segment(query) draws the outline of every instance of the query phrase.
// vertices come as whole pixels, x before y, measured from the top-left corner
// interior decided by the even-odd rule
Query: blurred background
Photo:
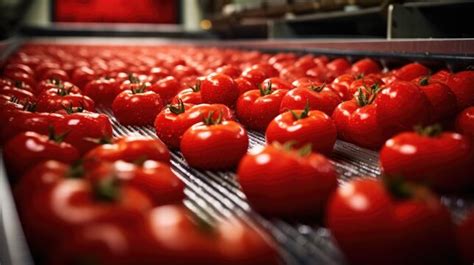
[[[417,1],[387,0],[263,0],[256,1],[244,0],[117,0],[0,0],[1,23],[0,36],[3,40],[15,34],[40,35],[83,35],[177,37],[217,39],[225,39],[310,38],[465,38],[474,36],[471,17],[474,12],[474,1],[460,0]]]

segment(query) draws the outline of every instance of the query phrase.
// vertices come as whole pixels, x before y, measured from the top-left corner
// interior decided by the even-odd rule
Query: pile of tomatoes
[[[278,264],[278,256],[259,234],[242,224],[234,221],[210,225],[179,206],[183,198],[183,185],[169,167],[169,149],[179,150],[190,166],[205,170],[236,170],[239,182],[253,209],[266,216],[320,222],[331,230],[337,243],[351,264],[472,264],[474,244],[474,213],[460,224],[454,224],[448,211],[440,202],[438,195],[449,194],[468,196],[474,191],[474,71],[451,72],[443,69],[436,72],[419,63],[410,63],[393,70],[383,69],[377,61],[366,58],[351,63],[344,58],[283,53],[273,55],[252,51],[184,46],[89,46],[29,44],[13,54],[3,68],[0,80],[0,137],[7,169],[15,188],[15,195],[24,228],[35,255],[47,264],[69,264],[73,262],[108,264],[154,264],[159,260],[166,264]],[[380,152],[380,165],[384,173],[383,179],[358,178],[338,186],[338,174],[329,158],[337,138]],[[128,137],[113,139],[111,122],[107,116],[94,112],[97,106],[110,108],[121,125],[154,126],[159,140]],[[249,143],[248,130],[265,133],[267,145],[247,151]]]

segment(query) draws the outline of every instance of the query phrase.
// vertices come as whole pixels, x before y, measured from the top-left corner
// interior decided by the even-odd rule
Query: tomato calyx
[[[190,86],[190,87],[193,92],[199,92],[201,89],[201,81],[199,80],[197,80],[195,84],[196,85]]]
[[[418,134],[422,136],[431,137],[435,137],[439,136],[442,132],[443,130],[441,125],[437,123],[432,125],[423,127],[424,126],[418,125],[414,127],[414,131]]]
[[[359,80],[364,78],[364,73],[360,73],[354,76],[355,80]]]
[[[133,94],[137,94],[144,93],[146,88],[147,88],[147,87],[146,83],[140,83],[138,87],[137,88],[133,88],[131,89],[132,93]]]
[[[368,87],[364,85],[365,94],[361,87],[358,88],[357,96],[354,96],[355,100],[356,98],[356,103],[361,107],[371,104],[372,104],[375,99],[377,95],[381,90],[381,86],[377,83],[368,88]]]
[[[73,107],[72,103],[67,106],[66,105],[62,105],[64,110],[65,110],[67,114],[80,113],[84,112],[85,109],[82,103],[83,102],[81,102],[79,107]]]
[[[50,126],[48,128],[48,136],[49,140],[53,141],[57,143],[62,143],[69,133],[69,131],[66,132],[62,134],[56,134],[55,131],[54,127]]]
[[[419,81],[419,85],[421,86],[425,86],[429,85],[429,76],[426,76],[422,77]]]
[[[312,144],[310,143],[306,144],[300,148],[299,149],[295,149],[294,147],[297,143],[297,141],[293,140],[289,140],[291,141],[288,141],[283,144],[281,144],[277,142],[273,142],[272,145],[276,148],[280,150],[282,150],[289,153],[294,152],[299,156],[301,157],[305,157],[312,153]]]
[[[185,107],[183,102],[182,99],[178,99],[177,102],[178,100],[177,104],[173,105],[174,104],[170,104],[167,106],[171,113],[172,112],[174,114],[181,114],[185,112]]]
[[[326,83],[324,83],[318,86],[318,85],[311,84],[308,88],[311,90],[319,93],[320,92],[326,87]]]
[[[434,196],[430,189],[425,186],[405,181],[400,177],[386,177],[385,175],[382,179],[384,185],[389,192],[395,199],[402,200],[414,199],[420,201],[429,202],[433,200]]]
[[[221,124],[223,120],[223,115],[222,111],[221,111],[216,119],[213,118],[214,111],[210,111],[212,112],[209,112],[208,116],[203,118],[203,123],[208,126],[213,125]]]
[[[37,107],[36,103],[35,103],[28,101],[27,100],[23,106],[22,110],[30,112],[35,112],[36,110],[36,105]]]
[[[260,83],[258,86],[261,96],[263,96],[271,94],[273,90],[272,87],[272,82],[269,80],[266,87],[261,85]]]
[[[104,202],[116,202],[120,198],[121,184],[118,178],[114,176],[109,176],[107,177],[102,179],[97,182],[93,187],[93,193],[95,197],[96,200]]]
[[[148,160],[148,157],[145,155],[143,155],[141,156],[136,159],[132,161],[132,163],[138,166],[143,166],[144,162]]]
[[[63,84],[61,82],[59,86],[58,84],[57,90],[57,94],[60,96],[66,96],[70,94],[73,87],[72,86],[68,88],[65,88]]]
[[[298,114],[292,110],[289,110],[292,115],[296,121],[297,120],[298,120],[306,118],[309,116],[310,107],[309,105],[309,101],[307,101],[304,110],[299,114]]]
[[[70,166],[66,174],[66,177],[74,179],[78,179],[83,177],[85,173],[85,169],[83,165],[83,161],[81,160],[77,160]]]
[[[128,76],[128,80],[131,82],[129,83],[136,84],[140,83],[140,81],[138,77],[133,73],[129,73]]]
[[[25,84],[24,82],[19,80],[15,80],[14,83],[14,87],[18,88],[23,89]]]
[[[15,96],[12,96],[8,101],[12,103],[18,104],[22,104],[21,103],[20,99]]]

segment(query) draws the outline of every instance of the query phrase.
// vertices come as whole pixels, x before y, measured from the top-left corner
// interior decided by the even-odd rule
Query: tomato
[[[315,79],[319,82],[324,82],[331,81],[330,79],[328,70],[325,67],[317,66],[307,70],[305,74],[309,77],[313,79]]]
[[[456,131],[470,138],[474,141],[474,107],[471,107],[467,108],[457,115],[456,122]]]
[[[299,110],[304,109],[307,104],[308,104],[311,110],[320,110],[328,115],[332,115],[332,113],[339,103],[341,103],[341,99],[334,91],[322,84],[318,86],[314,85],[307,85],[290,90],[283,98],[281,102],[280,111],[281,112],[294,109]]]
[[[402,178],[408,181],[411,181],[428,184],[438,191],[443,192],[458,192],[471,189],[473,188],[474,180],[472,177],[473,167],[472,165],[474,150],[468,138],[456,133],[446,132],[441,132],[440,128],[434,126],[418,130],[418,132],[405,132],[397,135],[386,142],[380,153],[380,164],[385,174],[394,178]]]
[[[431,104],[433,108],[432,119],[433,122],[440,121],[447,119],[451,117],[456,113],[457,107],[457,101],[454,93],[450,90],[448,86],[438,82],[432,82],[429,77],[426,77],[413,80],[415,81],[424,92]]]
[[[80,88],[83,89],[86,85],[88,82],[92,81],[97,78],[97,74],[95,70],[87,66],[81,66],[83,67],[76,68],[73,72],[71,78],[72,83],[76,85]]]
[[[8,78],[9,78],[15,82],[20,82],[24,83],[28,86],[30,87],[34,87],[36,82],[33,76],[20,71],[16,71],[14,72],[8,72],[4,73],[4,76]]]
[[[180,85],[178,81],[175,77],[171,76],[168,76],[168,77],[161,79],[153,84],[149,87],[147,89],[156,93],[160,95],[161,98],[165,104],[169,103],[171,100],[178,92]]]
[[[160,96],[154,92],[150,91],[144,91],[145,87],[132,90],[126,90],[120,93],[114,100],[112,104],[112,109],[118,121],[123,125],[152,125],[156,116],[163,108],[163,102]]]
[[[261,83],[267,78],[268,78],[267,74],[263,71],[258,69],[252,68],[247,68],[242,72],[241,77],[245,79],[251,83],[252,85],[256,86]]]
[[[451,72],[450,72],[447,70],[443,69],[437,72],[432,75],[431,74],[430,80],[433,82],[439,82],[445,84],[447,83],[450,76],[451,76]]]
[[[84,179],[74,179],[68,178],[60,181],[48,189],[34,194],[26,207],[20,208],[20,214],[27,238],[34,249],[44,253],[46,249],[54,249],[69,236],[82,227],[103,222],[133,226],[142,221],[142,214],[152,208],[152,202],[145,194],[134,188],[126,185],[121,185],[119,181],[115,179],[105,178],[97,183],[91,183]],[[44,244],[45,240],[49,244]]]
[[[330,154],[335,144],[337,135],[336,126],[329,116],[322,112],[317,110],[311,111],[307,108],[303,110],[288,111],[279,115],[271,121],[266,131],[266,140],[268,143],[277,142],[283,144],[290,141],[295,141],[294,147],[302,147],[310,142],[313,151],[326,154]]]
[[[241,95],[237,101],[236,110],[237,117],[241,123],[250,129],[261,131],[265,131],[269,123],[279,114],[281,101],[288,91],[287,89],[282,89],[274,88],[272,81],[268,81],[258,90],[250,90]]]
[[[102,163],[94,168],[94,169],[86,175],[93,183],[98,183],[108,177],[113,176],[115,177],[125,185],[133,187],[147,195],[152,201],[154,205],[162,205],[181,202],[184,198],[184,185],[181,181],[171,170],[169,164],[153,160],[143,160],[131,163],[120,160],[110,163]]]
[[[459,110],[461,110],[467,107],[474,106],[474,71],[463,71],[452,75],[448,78],[447,84],[451,90],[452,90],[456,97],[458,102],[458,106]]]
[[[352,99],[352,97],[353,93],[349,93],[349,89],[352,83],[357,80],[357,76],[355,76],[352,74],[343,74],[345,75],[338,76],[330,85],[332,90],[337,92],[339,96],[340,96],[342,100],[348,100]]]
[[[223,120],[232,120],[232,114],[229,108],[221,104],[202,104],[194,106],[180,102],[178,104],[169,106],[162,110],[157,116],[154,123],[157,136],[170,148],[175,149],[179,148],[182,136],[187,129],[193,125],[201,121],[212,113],[212,116],[215,120],[221,113]]]
[[[430,74],[430,70],[428,68],[421,64],[414,62],[416,63],[411,63],[404,66],[394,71],[393,74],[396,78],[401,80],[408,81],[424,76],[426,76]]]
[[[153,67],[152,67],[148,73],[149,76],[151,77],[149,81],[153,83],[163,78],[170,76],[170,71],[165,68],[157,66]]]
[[[111,143],[100,145],[88,152],[83,158],[86,168],[92,168],[104,161],[113,162],[120,160],[133,163],[134,162],[142,160],[152,160],[169,163],[170,159],[169,151],[165,144],[158,139],[153,139],[134,136],[129,136],[116,139]]]
[[[14,97],[23,102],[26,101],[33,101],[35,98],[34,94],[31,92],[27,90],[22,89],[17,87],[11,86],[1,86],[0,89],[0,94],[2,95],[6,95],[12,97]]]
[[[222,113],[215,121],[212,117],[211,113],[204,121],[196,124],[186,130],[182,137],[180,147],[182,154],[190,166],[203,169],[228,169],[236,166],[242,157],[247,152],[248,144],[248,136],[246,131],[239,123],[232,121],[222,121]]]
[[[33,72],[32,68],[25,64],[17,63],[8,63],[10,64],[6,64],[3,70],[3,72],[4,74],[10,72],[22,72],[28,75],[33,76],[35,75],[34,70]]]
[[[71,92],[71,88],[51,88],[51,89],[44,91],[38,96],[37,105],[37,110],[41,112],[54,112],[65,108],[66,107],[80,107],[86,110],[90,111],[94,111],[94,103],[92,99],[88,97],[78,93]]]
[[[20,176],[37,164],[46,160],[52,159],[67,163],[71,163],[79,158],[79,151],[71,145],[62,141],[62,139],[54,135],[48,136],[29,131],[27,132],[21,133],[10,139],[4,146],[3,155],[9,174],[16,177]]]
[[[471,211],[459,225],[456,232],[457,236],[457,243],[462,263],[467,265],[472,264],[472,260],[474,260],[474,254],[471,249],[474,249],[474,212]]]
[[[218,103],[223,104],[229,106],[233,106],[239,95],[239,91],[238,91],[232,78],[226,75],[222,74],[211,74],[205,79],[201,82],[201,95],[203,102],[208,103]]]
[[[96,79],[91,81],[86,84],[83,90],[84,94],[94,100],[97,105],[101,104],[106,106],[110,106],[115,98],[115,97],[121,92],[117,90],[117,80],[113,78],[109,77],[101,77],[103,78]]]
[[[338,188],[329,201],[327,211],[327,226],[331,231],[338,245],[351,264],[395,264],[452,264],[454,257],[453,243],[454,237],[453,226],[449,212],[445,207],[441,205],[438,199],[423,189],[410,189],[408,194],[397,195],[389,192],[380,180],[364,179],[356,179],[344,184]],[[404,187],[399,187],[400,192],[404,191]],[[366,250],[370,250],[369,255]]]
[[[26,110],[13,110],[11,109],[4,112],[6,113],[1,113],[1,119],[2,125],[0,129],[1,142],[3,143],[7,140],[22,132],[29,131],[33,131],[42,134],[48,134],[49,130],[53,123],[59,120],[63,119],[63,116],[58,114],[52,113],[40,113],[28,111],[31,105],[26,104],[23,108]]]
[[[182,206],[169,205],[155,208],[148,214],[144,234],[142,253],[142,259],[137,264],[156,264],[157,259],[164,264],[174,265],[197,264],[248,265],[267,264],[271,265],[280,263],[277,252],[267,243],[261,235],[248,226],[234,219],[213,224],[209,224],[190,213]]]
[[[112,126],[107,115],[88,112],[76,112],[64,116],[64,118],[57,121],[52,125],[58,134],[65,134],[64,141],[69,143],[77,148],[81,154],[84,154],[93,148],[97,146],[102,142],[110,140],[112,136]]]
[[[59,88],[68,88],[70,92],[77,93],[81,94],[81,90],[78,87],[71,83],[66,81],[63,82],[63,81],[55,79],[45,79],[41,81],[40,81],[36,87],[35,91],[34,89],[35,94],[39,95],[44,91],[54,88],[58,89]]]
[[[265,215],[287,218],[321,217],[329,195],[337,188],[337,174],[331,163],[323,156],[315,153],[311,153],[311,149],[304,147],[298,150],[274,144],[253,149],[242,159],[237,170],[238,180],[250,204],[256,211]]]
[[[388,131],[384,131],[383,127],[378,122],[378,117],[376,106],[373,102],[381,88],[377,86],[373,86],[367,90],[363,90],[359,88],[359,90],[354,99],[343,102],[334,110],[332,117],[337,128],[337,131],[339,138],[369,149],[377,149],[381,147],[386,140],[390,136]]]
[[[372,75],[367,75],[365,76],[360,76],[350,83],[348,87],[348,94],[350,99],[352,99],[354,95],[358,92],[359,88],[363,90],[368,90],[373,89],[371,88],[375,86],[380,87],[384,87],[383,82],[381,79],[376,76]]]
[[[236,86],[239,92],[239,96],[240,95],[248,91],[253,90],[257,88],[257,86],[253,84],[249,81],[246,79],[242,77],[237,77],[239,78],[234,79],[235,86]]]
[[[61,69],[50,69],[46,71],[40,76],[39,75],[39,80],[55,79],[58,80],[65,81],[69,81],[69,77],[66,71],[65,71]]]
[[[215,72],[218,73],[227,75],[234,79],[239,77],[241,73],[241,70],[237,67],[233,65],[225,65],[216,69]]]
[[[395,132],[406,130],[411,130],[415,125],[424,124],[430,121],[431,106],[424,92],[413,83],[402,81],[396,81],[389,85],[378,94],[374,102],[376,106],[377,117],[377,121],[387,132],[392,134]]]
[[[378,63],[373,60],[369,58],[364,58],[354,63],[351,68],[351,72],[355,74],[365,74],[378,73],[382,70]]]
[[[314,60],[315,59],[313,55],[309,54],[308,54],[298,58],[299,59],[295,62],[294,66],[301,69],[306,71],[307,70],[311,68],[316,66],[316,64]]]
[[[338,58],[333,60],[326,64],[326,68],[329,72],[329,74],[331,81],[338,76],[339,76],[345,73],[350,70],[351,66],[347,59],[343,58]]]
[[[192,86],[192,87],[181,90],[172,100],[172,104],[177,104],[180,100],[184,103],[193,104],[203,104],[202,99],[200,91],[200,83],[196,83],[196,85]]]

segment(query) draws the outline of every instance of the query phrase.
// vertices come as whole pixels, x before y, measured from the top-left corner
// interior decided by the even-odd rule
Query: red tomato
[[[247,68],[247,69],[243,71],[241,77],[249,81],[252,85],[256,86],[261,83],[267,78],[268,78],[267,74],[263,71],[258,69],[252,68]]]
[[[311,110],[318,110],[322,111],[328,115],[332,115],[332,113],[339,103],[341,103],[341,99],[334,91],[322,84],[318,86],[312,85],[299,87],[291,90],[283,97],[280,108],[280,112],[282,112],[295,109],[299,110],[304,109],[308,104]]]
[[[34,76],[35,74],[33,70],[28,65],[19,63],[8,63],[10,64],[6,64],[3,70],[3,72],[4,74],[10,72],[22,72],[31,76]]]
[[[313,55],[309,54],[301,57],[295,62],[294,66],[301,69],[306,71],[307,70],[311,68],[316,66],[316,64],[314,60],[315,59]]]
[[[472,106],[474,106],[474,71],[463,71],[458,73],[451,75],[448,80],[447,84],[456,96],[458,102],[458,106],[459,110]]]
[[[200,91],[200,83],[197,83],[197,84],[189,88],[184,89],[179,92],[172,100],[172,104],[177,104],[180,100],[184,103],[191,104],[203,104],[202,99]]]
[[[389,177],[398,178],[421,183],[426,183],[438,191],[443,192],[457,192],[468,190],[473,187],[474,181],[472,174],[474,168],[472,164],[473,158],[474,150],[469,140],[459,134],[447,132],[443,133],[436,127],[428,127],[417,132],[407,132],[397,135],[386,142],[380,153],[380,164],[385,174]]]
[[[38,80],[42,80],[53,79],[64,81],[69,81],[69,77],[66,71],[65,71],[61,69],[50,69],[46,71],[40,76]]]
[[[164,264],[174,265],[195,264],[248,265],[266,264],[270,265],[279,264],[279,258],[276,252],[264,239],[261,235],[251,228],[233,219],[209,225],[188,211],[182,206],[169,205],[155,208],[148,215],[142,242],[143,246],[141,255],[142,259],[136,264],[156,264],[157,260]]]
[[[234,79],[239,77],[241,73],[241,70],[237,67],[233,65],[225,65],[216,69],[215,72],[218,73],[227,75]]]
[[[194,106],[180,102],[176,105],[170,105],[160,112],[157,116],[154,123],[157,136],[170,148],[175,149],[179,148],[182,136],[187,129],[193,125],[200,122],[205,118],[209,116],[209,113],[212,113],[212,116],[215,120],[222,112],[222,120],[232,120],[232,114],[229,108],[221,104],[202,104]]]
[[[81,66],[83,67],[76,68],[73,73],[71,79],[72,83],[76,85],[80,88],[83,89],[87,83],[97,78],[97,74],[96,71],[91,68],[87,66]]]
[[[409,190],[410,194],[401,194],[409,197],[397,198],[386,189],[381,181],[369,179],[358,179],[344,184],[338,188],[329,201],[327,213],[327,225],[350,264],[391,264],[395,265],[404,264],[452,264],[454,256],[453,243],[454,238],[453,228],[449,211],[441,205],[438,199],[425,190]],[[370,254],[363,253],[370,248]],[[402,186],[399,191],[403,191]]]
[[[24,83],[30,87],[34,87],[36,82],[33,76],[20,71],[17,71],[13,72],[8,72],[4,73],[4,76],[8,78],[9,78],[15,82],[20,82]]]
[[[364,58],[354,63],[351,68],[351,72],[355,74],[365,74],[378,73],[382,70],[378,63],[373,60],[369,58]]]
[[[81,94],[81,90],[78,87],[71,83],[66,81],[63,82],[63,81],[55,79],[46,79],[41,81],[40,81],[36,87],[35,91],[35,94],[39,95],[44,91],[54,88],[56,89],[61,88],[67,88],[71,91],[69,92],[77,93]]]
[[[311,68],[306,71],[306,76],[313,78],[311,79],[316,79],[317,81],[322,82],[330,81],[328,70],[324,67],[318,66]]]
[[[223,104],[229,106],[233,106],[239,95],[239,91],[238,91],[232,78],[226,75],[222,74],[211,74],[205,79],[201,83],[201,95],[203,102],[208,103],[218,103]]]
[[[279,114],[281,101],[288,91],[287,89],[283,89],[273,88],[273,82],[269,81],[259,88],[261,90],[250,90],[241,95],[237,101],[236,112],[239,121],[248,128],[260,131],[265,131],[269,123]]]
[[[348,89],[348,95],[349,99],[352,99],[354,95],[358,92],[359,88],[363,90],[369,90],[373,88],[374,86],[381,87],[383,86],[383,81],[379,78],[376,76],[372,75],[369,75],[365,76],[361,76],[349,84]]]
[[[163,108],[163,102],[160,97],[161,96],[152,91],[144,91],[144,88],[133,90],[126,90],[120,93],[114,100],[112,104],[112,109],[118,121],[123,125],[152,125],[156,116]]]
[[[49,137],[31,131],[18,134],[7,142],[4,147],[3,154],[6,166],[10,174],[16,177],[20,176],[37,164],[43,161],[52,159],[67,163],[71,163],[79,158],[79,154],[76,148],[69,144],[61,141],[61,139],[53,135]]]
[[[126,185],[121,185],[119,181],[115,179],[106,178],[98,183],[93,184],[83,179],[63,179],[48,189],[34,194],[29,202],[29,207],[20,208],[20,215],[29,241],[33,248],[43,252],[47,249],[55,249],[63,240],[82,227],[102,222],[133,226],[142,221],[142,214],[152,208],[152,202],[145,194],[134,188]],[[45,240],[48,244],[44,244]]]
[[[88,152],[83,158],[86,168],[93,168],[103,161],[114,162],[120,160],[133,163],[142,160],[152,160],[169,163],[170,159],[169,151],[165,144],[158,139],[153,139],[134,136],[129,136],[121,138],[115,139],[111,144],[104,144],[97,147]]]
[[[113,78],[105,77],[101,77],[103,78],[96,79],[86,84],[83,90],[84,94],[94,100],[97,105],[102,104],[106,106],[110,106],[115,98],[121,91],[117,91],[117,81]]]
[[[58,134],[65,134],[64,141],[69,143],[77,148],[81,154],[84,154],[93,148],[97,146],[102,142],[110,140],[112,136],[112,126],[107,115],[88,112],[79,112],[73,113],[64,116],[64,118],[57,121],[52,125]]]
[[[237,172],[239,182],[251,206],[257,211],[265,215],[287,218],[299,218],[313,216],[322,216],[328,197],[337,187],[337,174],[331,163],[323,156],[312,152],[307,147],[297,150],[278,145],[269,145],[254,149],[241,160]]]
[[[150,78],[151,77],[149,81],[153,83],[163,78],[170,76],[170,72],[165,68],[157,66],[150,69],[149,74]]]
[[[221,121],[222,114],[214,121],[211,114],[206,118],[204,122],[198,123],[186,130],[182,137],[180,146],[182,154],[190,166],[203,169],[228,169],[236,166],[242,157],[247,152],[248,144],[248,136],[246,131],[239,123],[232,121]]]
[[[86,110],[90,111],[94,111],[94,103],[92,99],[88,97],[78,93],[71,92],[71,88],[53,88],[48,90],[44,91],[38,96],[37,105],[37,110],[41,112],[53,112],[64,109],[66,107],[80,107]]]
[[[377,114],[377,121],[382,128],[390,134],[405,130],[411,130],[415,125],[424,124],[430,121],[431,106],[424,92],[413,83],[402,81],[396,81],[380,92],[375,99],[376,110]]]
[[[289,111],[279,115],[271,121],[266,131],[266,141],[269,143],[278,142],[282,144],[291,141],[295,142],[294,147],[302,147],[310,142],[313,151],[326,154],[330,154],[336,141],[337,133],[335,124],[326,114],[320,111],[309,111],[309,109],[302,110]]]
[[[471,212],[461,223],[457,228],[457,240],[459,252],[462,263],[467,265],[471,264],[474,259],[474,252],[471,250],[474,249],[474,212]]]
[[[456,131],[470,138],[474,141],[474,107],[471,107],[467,108],[457,115],[456,122]]]
[[[171,76],[168,76],[168,77],[161,79],[146,89],[154,92],[160,95],[161,98],[165,104],[169,103],[173,97],[177,94],[180,87],[180,85],[178,81],[175,77]]]
[[[351,65],[346,58],[338,58],[333,60],[326,64],[326,68],[329,72],[330,78],[333,79],[347,72],[351,67]]]
[[[253,90],[257,88],[257,86],[253,84],[249,81],[246,79],[242,77],[237,77],[239,78],[234,79],[235,86],[236,86],[239,92],[239,96],[240,95],[250,90]]]
[[[12,86],[0,86],[0,94],[2,95],[6,95],[12,97],[14,97],[23,102],[28,101],[32,101],[36,98],[35,97],[33,93],[27,90]]]
[[[441,70],[432,75],[431,74],[430,80],[433,82],[439,82],[445,84],[447,83],[450,76],[451,76],[451,72],[447,71],[449,70]]]
[[[428,77],[424,77],[413,80],[421,89],[427,97],[433,108],[433,112],[431,116],[433,122],[441,121],[451,117],[456,113],[457,107],[457,102],[455,94],[450,90],[448,86],[438,82],[434,82]]]
[[[406,81],[410,81],[416,78],[429,75],[430,71],[428,68],[421,64],[417,63],[410,63],[394,71],[393,74],[396,78],[402,80]]]

